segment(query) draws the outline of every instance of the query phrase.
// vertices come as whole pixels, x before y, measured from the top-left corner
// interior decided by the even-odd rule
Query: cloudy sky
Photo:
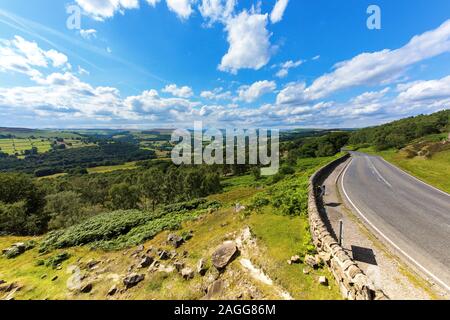
[[[0,0],[0,126],[54,128],[122,128],[193,127],[193,122],[203,120],[206,126],[227,127],[274,127],[283,128],[306,127],[359,127],[381,123],[408,116],[450,108],[450,1],[446,0],[335,0],[266,0],[38,0]],[[373,3],[381,8],[381,30],[368,30],[366,22],[368,18],[367,9]],[[81,13],[78,27],[77,12]]]

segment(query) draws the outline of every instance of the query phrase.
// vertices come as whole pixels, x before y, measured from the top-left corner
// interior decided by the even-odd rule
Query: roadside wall
[[[339,286],[343,297],[350,300],[378,300],[387,298],[383,292],[375,289],[372,282],[363,272],[346,252],[338,243],[328,229],[318,209],[321,203],[317,196],[317,188],[332,171],[340,164],[346,161],[351,156],[348,154],[343,157],[334,161],[320,169],[311,177],[309,186],[308,209],[311,235],[320,257],[328,266]]]

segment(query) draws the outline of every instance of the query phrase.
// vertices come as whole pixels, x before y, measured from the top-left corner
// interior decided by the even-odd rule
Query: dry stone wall
[[[388,299],[382,291],[375,289],[372,282],[339,244],[328,229],[326,224],[318,209],[319,203],[317,195],[317,186],[340,164],[346,161],[351,156],[348,154],[343,157],[332,162],[319,170],[311,177],[309,187],[308,209],[309,215],[310,229],[315,247],[316,247],[319,255],[329,268],[338,284],[343,297],[350,300],[373,300]]]

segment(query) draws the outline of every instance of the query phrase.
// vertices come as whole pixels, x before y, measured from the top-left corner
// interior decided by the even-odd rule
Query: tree
[[[156,168],[154,168],[144,172],[144,173],[139,179],[139,186],[141,194],[146,198],[152,200],[152,207],[154,211],[157,204],[161,202],[163,197],[161,190],[162,185],[164,181],[164,179],[162,171]]]
[[[112,186],[109,190],[109,198],[112,209],[117,210],[121,209],[124,210],[134,209],[138,207],[139,195],[138,188],[130,185],[126,183],[119,183],[121,184],[116,184]]]
[[[55,229],[66,228],[70,226],[74,225],[80,222],[84,219],[83,204],[82,200],[80,195],[72,191],[67,191],[54,194],[46,196],[46,202],[45,211],[50,217],[49,225],[49,229]]]

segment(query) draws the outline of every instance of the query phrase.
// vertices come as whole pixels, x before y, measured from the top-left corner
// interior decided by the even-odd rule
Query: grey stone
[[[140,262],[138,266],[138,267],[142,269],[142,268],[146,268],[150,266],[154,261],[155,260],[151,257],[147,256],[145,256]]]
[[[328,286],[328,281],[326,277],[325,276],[321,276],[320,278],[319,276],[319,282],[321,285]]]
[[[234,241],[228,241],[224,243],[220,246],[220,247],[216,249],[212,256],[212,262],[215,267],[219,270],[223,269],[230,263],[237,253],[238,251],[236,244]]]
[[[82,285],[80,289],[80,292],[83,293],[89,293],[91,292],[93,288],[93,284],[91,283],[87,283],[83,285]]]
[[[177,261],[175,263],[174,261],[174,266],[177,271],[177,272],[181,272],[185,267],[185,264],[183,262]]]
[[[108,292],[108,296],[112,296],[116,294],[118,290],[118,289],[116,285],[113,285]]]
[[[301,262],[301,260],[300,256],[296,255],[294,256],[292,256],[290,260],[292,264],[297,264]]]
[[[169,234],[167,241],[167,243],[171,245],[176,248],[178,248],[184,243],[184,239],[182,237],[175,234]]]
[[[141,282],[145,279],[145,276],[146,275],[133,273],[128,275],[123,279],[123,283],[127,289],[131,288],[135,286]]]
[[[316,257],[314,257],[310,255],[306,255],[304,261],[304,263],[314,269],[318,267],[318,264],[315,258]]]
[[[206,261],[204,259],[200,259],[197,265],[197,272],[202,276],[204,276],[206,273],[208,269],[206,265]]]
[[[181,273],[182,277],[186,280],[189,280],[194,278],[194,271],[190,268],[185,268],[183,269],[182,269]]]

